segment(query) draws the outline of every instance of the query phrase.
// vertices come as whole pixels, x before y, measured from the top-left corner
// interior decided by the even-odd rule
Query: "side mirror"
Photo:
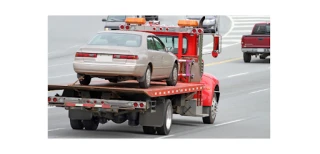
[[[166,47],[165,50],[167,52],[172,52],[173,51],[173,47]]]
[[[107,20],[106,19],[102,19],[102,22],[106,22]]]

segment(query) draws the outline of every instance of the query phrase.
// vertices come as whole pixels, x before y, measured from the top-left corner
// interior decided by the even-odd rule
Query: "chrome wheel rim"
[[[212,120],[213,119],[216,117],[217,111],[217,107],[218,103],[217,102],[217,98],[215,97],[212,102],[211,113]]]
[[[178,76],[177,72],[177,68],[175,67],[174,66],[173,75],[173,80],[174,82],[177,81],[177,76]]]
[[[151,79],[150,75],[151,77],[150,73],[150,69],[147,69],[146,76],[146,81],[147,85],[150,85],[150,77]]]
[[[170,104],[167,109],[166,118],[166,126],[167,130],[169,130],[171,126],[172,122],[172,108]]]

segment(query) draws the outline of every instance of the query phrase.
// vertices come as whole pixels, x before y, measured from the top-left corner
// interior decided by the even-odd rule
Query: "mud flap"
[[[69,118],[72,120],[91,120],[92,118],[92,113],[88,111],[84,110],[74,110],[70,109],[68,115],[69,113]]]
[[[139,118],[139,122],[141,126],[145,126],[160,127],[164,124],[165,115],[166,111],[165,108],[167,105],[165,101],[165,98],[161,98],[157,100],[156,105],[156,112],[151,112],[151,108],[149,108],[146,112],[142,113],[140,113]]]

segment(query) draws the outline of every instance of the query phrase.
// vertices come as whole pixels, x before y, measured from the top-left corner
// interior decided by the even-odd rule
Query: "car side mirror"
[[[172,52],[173,51],[173,47],[166,47],[165,50],[167,52]]]
[[[102,22],[106,22],[106,19],[102,19]]]

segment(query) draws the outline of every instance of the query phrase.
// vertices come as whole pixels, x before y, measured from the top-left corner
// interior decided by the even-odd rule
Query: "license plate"
[[[113,56],[111,55],[98,55],[96,59],[97,61],[102,62],[112,62],[113,58]]]
[[[257,52],[264,52],[264,49],[257,49]]]

